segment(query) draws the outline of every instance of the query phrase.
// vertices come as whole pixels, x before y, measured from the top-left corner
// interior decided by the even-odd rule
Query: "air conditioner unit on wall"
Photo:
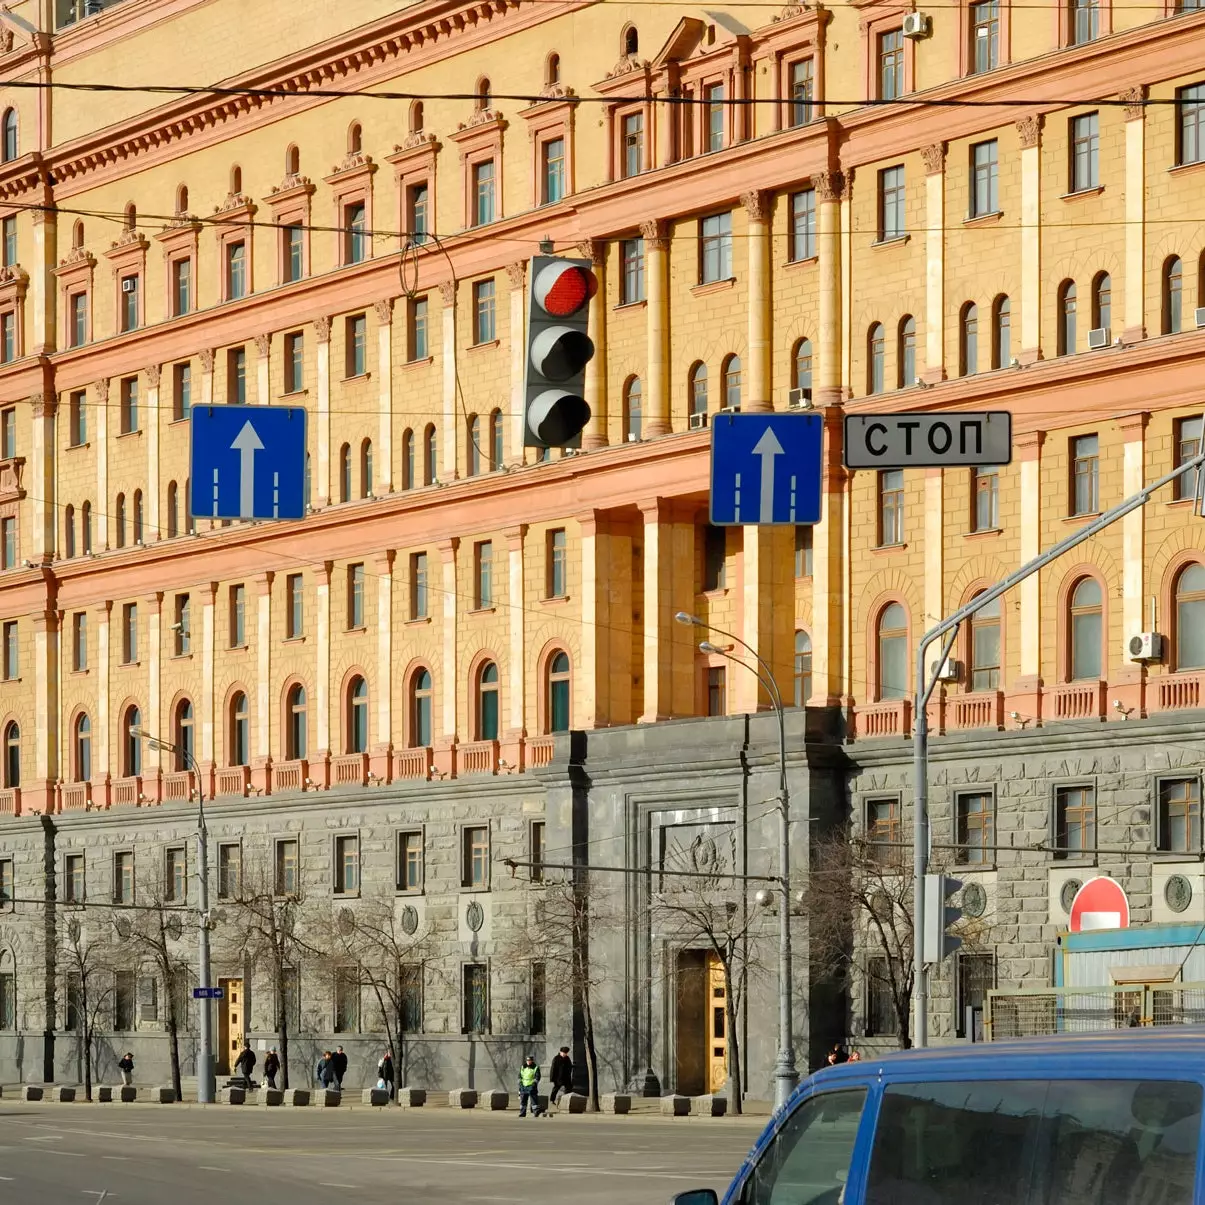
[[[792,388],[788,390],[788,409],[812,409],[812,397],[811,390],[806,388]]]
[[[1144,632],[1131,637],[1128,644],[1128,651],[1130,660],[1138,662],[1161,661],[1163,654],[1163,639],[1160,634],[1152,632]]]
[[[708,422],[708,414],[705,412],[697,412],[689,415],[689,428],[693,430],[702,429],[706,427]]]
[[[930,664],[930,672],[938,681],[947,682],[957,681],[962,676],[962,668],[959,662],[951,657],[947,657],[945,661],[941,663],[935,661]]]
[[[1195,309],[1195,324],[1197,328],[1205,327],[1205,307],[1200,307]]]
[[[1108,347],[1111,341],[1109,328],[1103,328],[1090,329],[1088,339],[1090,349],[1098,349]]]
[[[121,288],[123,293],[131,293],[135,291],[137,282],[135,277],[124,277],[121,282]]]
[[[918,12],[904,14],[902,25],[903,36],[914,39],[926,37],[929,32],[929,19],[926,14]]]

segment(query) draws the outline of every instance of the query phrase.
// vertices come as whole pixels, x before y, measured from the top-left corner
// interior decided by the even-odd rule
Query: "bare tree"
[[[91,1102],[96,1031],[98,1020],[111,1003],[116,990],[115,969],[116,965],[115,948],[106,935],[107,918],[94,920],[87,929],[79,916],[68,916],[64,929],[64,941],[61,951],[61,964],[64,969],[68,1015],[74,1012],[75,1029],[83,1051],[85,1074],[85,1096]]]

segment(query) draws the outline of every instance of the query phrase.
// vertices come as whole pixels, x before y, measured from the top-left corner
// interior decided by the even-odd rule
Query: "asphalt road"
[[[400,1198],[438,1205],[529,1205],[542,1200],[574,1201],[574,1205],[665,1205],[672,1194],[694,1187],[724,1188],[766,1119],[667,1119],[645,1116],[618,1118],[563,1116],[520,1121],[516,1113],[480,1114],[435,1110],[306,1110],[219,1107],[174,1109],[162,1106],[16,1105],[0,1105],[0,1204],[83,1205],[90,1201],[134,1205],[339,1205],[345,1202],[395,1205]]]

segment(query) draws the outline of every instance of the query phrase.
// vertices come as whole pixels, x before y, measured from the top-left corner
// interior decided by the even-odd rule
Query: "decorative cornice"
[[[816,173],[812,178],[813,189],[819,202],[838,202],[843,198],[845,186],[844,178],[841,171],[834,170]]]
[[[330,339],[332,320],[330,316],[320,316],[312,321],[315,329],[319,343],[327,343]]]
[[[374,309],[378,323],[382,326],[388,326],[391,322],[395,302],[393,298],[383,298],[374,302]]]
[[[805,3],[787,3],[780,12],[772,18],[772,24],[793,19],[794,18],[803,15],[812,11],[812,6]]]
[[[95,386],[98,403],[102,406],[107,405],[109,396],[109,378],[105,377],[101,377],[96,382]]]
[[[203,373],[208,374],[213,373],[215,364],[215,353],[214,349],[204,348],[199,353],[199,357],[201,364]]]
[[[607,247],[606,239],[587,239],[580,242],[576,247],[583,258],[589,259],[596,268],[604,266],[606,261]]]
[[[270,204],[286,199],[286,194],[290,196],[297,191],[311,194],[317,189],[309,177],[304,176],[294,173],[287,173],[282,180],[281,185],[270,188],[267,198]]]
[[[506,265],[506,270],[509,282],[512,289],[521,289],[524,284],[527,264],[523,261],[516,261]]]
[[[148,240],[136,228],[126,227],[122,231],[117,240],[111,243],[110,250],[114,251],[123,250],[130,247],[135,247],[145,251],[149,245]]]
[[[37,419],[54,418],[58,410],[58,402],[57,395],[50,393],[36,392],[30,395],[30,400],[33,417]]]
[[[669,247],[669,238],[664,224],[658,220],[650,219],[641,223],[640,230],[647,250],[667,251]]]
[[[1141,120],[1145,118],[1147,108],[1145,103],[1147,92],[1145,85],[1137,85],[1120,91],[1119,96],[1124,102],[1124,112],[1126,121]]]
[[[467,132],[492,123],[505,126],[505,120],[501,112],[489,108],[474,111],[467,122],[459,122],[457,128],[458,132]]]
[[[612,69],[605,77],[608,80],[619,78],[633,73],[647,71],[650,63],[634,55],[625,55],[620,58]]]
[[[442,301],[445,307],[454,305],[456,297],[457,286],[455,280],[447,280],[439,283],[439,289]]]
[[[161,379],[161,366],[158,364],[152,364],[144,370],[148,379],[149,388],[153,390],[159,388]]]
[[[1022,149],[1037,147],[1039,143],[1044,119],[1042,114],[1031,114],[1016,120],[1015,124]]]
[[[270,353],[271,341],[271,333],[262,333],[254,336],[254,340],[258,353],[261,358],[267,357]]]
[[[84,263],[90,268],[94,268],[97,262],[94,255],[84,247],[72,247],[60,262],[60,268],[70,268]]]
[[[378,169],[371,156],[359,151],[348,153],[342,161],[333,167],[329,179],[353,172],[374,172]]]
[[[423,131],[416,131],[409,134],[401,144],[394,144],[394,156],[401,156],[413,151],[429,149],[437,152],[440,146],[436,134]]]
[[[242,193],[228,193],[220,206],[215,206],[213,211],[215,215],[230,215],[241,211],[249,217],[254,215],[257,208],[251,197]]]
[[[750,190],[741,194],[741,201],[744,206],[748,218],[752,221],[763,221],[768,220],[770,213],[770,194],[762,190]]]
[[[927,175],[937,175],[943,173],[945,169],[946,151],[946,143],[938,142],[921,147],[921,154]]]

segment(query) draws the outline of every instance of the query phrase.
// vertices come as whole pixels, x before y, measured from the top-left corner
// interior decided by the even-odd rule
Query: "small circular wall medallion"
[[[466,910],[466,923],[471,932],[476,933],[480,931],[484,923],[484,911],[481,905],[477,901],[473,901],[468,906]]]
[[[987,894],[985,888],[978,882],[969,882],[962,890],[962,911],[967,917],[978,918],[984,915],[987,905]]]
[[[1165,901],[1171,912],[1182,913],[1187,909],[1192,900],[1193,892],[1191,881],[1185,876],[1180,874],[1173,874],[1167,879],[1164,891]]]
[[[400,922],[403,932],[408,935],[412,935],[417,931],[419,920],[417,909],[411,905],[407,905],[402,909]]]
[[[164,926],[168,934],[173,940],[177,941],[181,939],[183,931],[183,926],[181,918],[177,915],[172,915],[167,920]]]
[[[1068,879],[1062,884],[1059,897],[1061,906],[1064,912],[1069,916],[1076,895],[1082,885],[1081,881],[1076,879]]]
[[[343,907],[338,911],[337,922],[338,930],[341,936],[348,937],[352,935],[356,928],[356,924],[355,915],[351,909],[347,907]]]

